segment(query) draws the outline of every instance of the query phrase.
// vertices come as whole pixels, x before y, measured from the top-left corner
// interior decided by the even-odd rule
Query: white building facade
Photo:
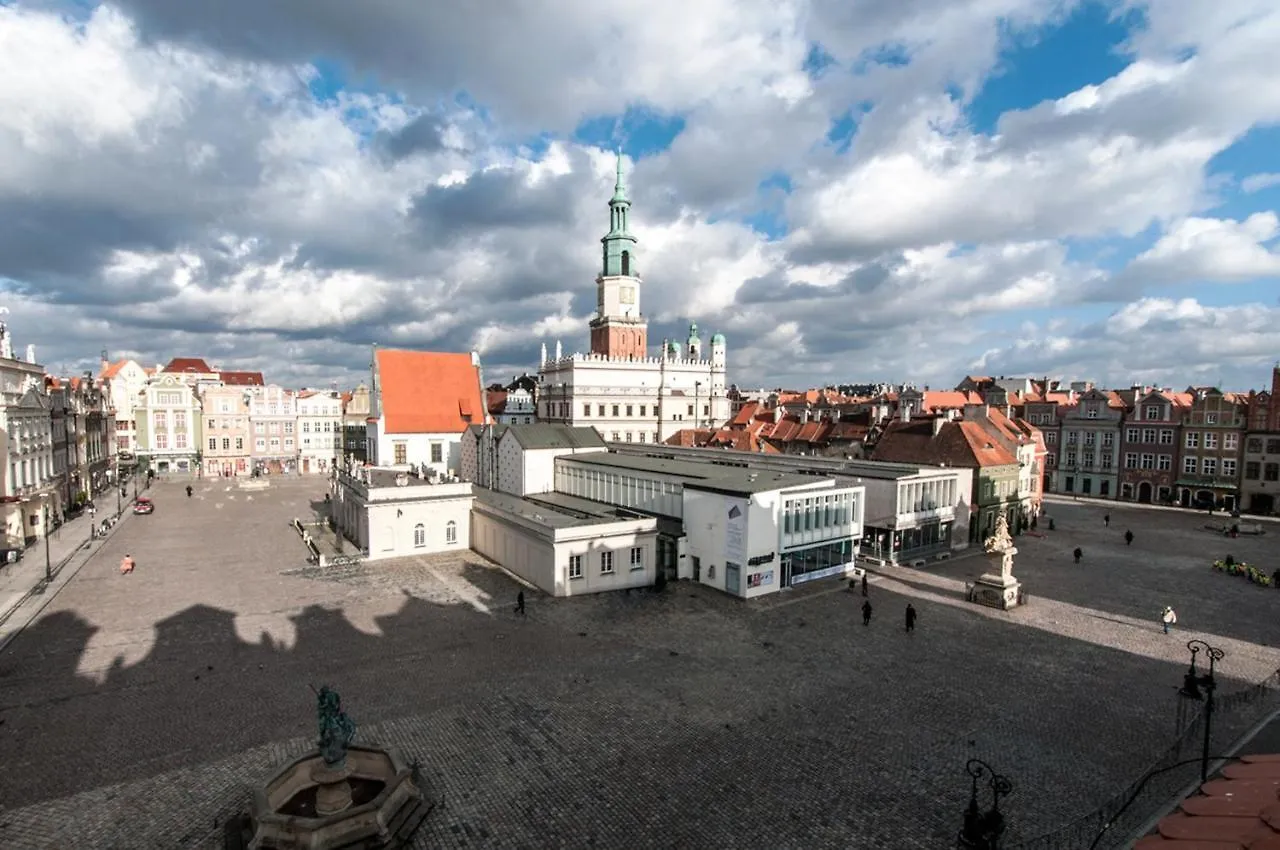
[[[579,453],[608,451],[605,443],[594,429],[544,423],[529,425],[501,426],[471,426],[464,435],[461,448],[461,477],[484,487],[520,497],[555,491],[555,458]]]
[[[44,391],[44,368],[35,362],[34,347],[28,346],[26,360],[15,359],[9,328],[0,321],[0,378],[3,403],[0,407],[0,429],[3,433],[4,451],[3,514],[6,538],[0,545],[6,548],[21,548],[44,536],[56,514],[62,510],[54,464],[52,407],[48,396]]]
[[[471,542],[471,509],[474,497],[471,483],[430,479],[399,470],[374,467],[355,467],[349,472],[339,470],[333,479],[331,512],[338,532],[369,561],[468,549]]]
[[[299,466],[301,473],[326,473],[342,454],[343,420],[342,400],[338,393],[325,391],[320,392],[302,391],[297,397],[299,444],[300,449]]]
[[[617,442],[659,443],[682,428],[717,427],[731,418],[726,379],[727,357],[725,337],[716,333],[705,347],[695,324],[683,348],[678,341],[664,341],[656,356],[649,356],[646,319],[641,311],[642,281],[637,263],[636,238],[629,230],[629,205],[619,156],[614,196],[609,202],[611,225],[603,240],[603,264],[597,279],[597,313],[590,323],[591,341],[590,352],[565,355],[557,342],[554,357],[549,357],[543,344],[539,371],[538,420],[596,428],[604,439]]]
[[[115,427],[116,453],[123,460],[132,460],[138,452],[136,419],[134,410],[148,381],[148,373],[136,361],[128,359],[112,364],[108,363],[104,353],[101,373],[109,399],[109,405],[115,409]]]

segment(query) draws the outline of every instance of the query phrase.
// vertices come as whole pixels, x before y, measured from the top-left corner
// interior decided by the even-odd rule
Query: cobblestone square
[[[1280,665],[1279,591],[1211,572],[1208,561],[1231,550],[1238,560],[1264,560],[1270,538],[1227,540],[1197,529],[1204,516],[1113,508],[1110,530],[1092,506],[1052,505],[1058,531],[1020,539],[1016,574],[1027,583],[1032,605],[1007,614],[964,604],[963,581],[983,568],[980,557],[877,576],[871,585],[872,624],[860,623],[861,597],[832,582],[749,604],[685,583],[652,592],[553,601],[527,590],[528,617],[511,610],[519,585],[478,556],[463,553],[325,570],[307,566],[291,518],[310,519],[324,481],[276,478],[260,493],[202,481],[188,500],[177,482],[152,488],[158,511],[124,525],[0,657],[0,740],[7,770],[0,772],[0,846],[17,848],[165,848],[221,846],[218,822],[246,803],[249,787],[310,742],[314,720],[313,683],[337,687],[363,738],[392,745],[421,762],[444,801],[419,832],[417,847],[946,847],[952,843],[968,793],[965,759],[980,756],[1011,776],[1017,788],[1006,804],[1015,838],[1036,836],[1095,808],[1138,774],[1172,737],[1187,638],[1202,635],[1229,652],[1220,670],[1224,694],[1262,679]],[[1166,603],[1180,610],[1179,634],[1161,635],[1155,616]],[[917,632],[905,634],[901,616],[908,600],[921,612]],[[121,577],[116,566],[127,551],[137,559],[137,572]],[[1131,548],[1115,540],[1128,526],[1137,536]],[[1084,547],[1085,564],[1072,565],[1069,552]]]

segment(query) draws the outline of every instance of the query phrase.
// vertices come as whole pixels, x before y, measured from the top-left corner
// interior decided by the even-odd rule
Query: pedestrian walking
[[[1134,536],[1131,530],[1126,530],[1124,537],[1127,545],[1131,545],[1133,541]]]
[[[1169,634],[1171,627],[1176,624],[1177,620],[1176,611],[1170,606],[1166,606],[1161,617],[1164,634]]]
[[[868,596],[868,581],[867,574],[864,570],[861,580],[861,591],[863,596],[866,597]]]
[[[1104,527],[1109,528],[1111,519],[1109,514],[1104,514],[1103,521],[1104,519]]]
[[[120,564],[120,573],[123,575],[133,573],[135,566],[135,562],[130,554],[126,554]]]
[[[185,489],[187,497],[191,498],[193,493],[193,489],[191,485],[187,485]]]
[[[863,626],[869,626],[870,621],[872,614],[872,606],[869,600],[865,600],[862,606]]]
[[[1082,548],[1076,547],[1073,552],[1074,560],[1075,564],[1079,564],[1083,555]]]
[[[917,613],[912,604],[908,603],[905,613],[905,629],[907,633],[913,633],[917,617]]]
[[[525,604],[525,597],[522,590],[518,592],[517,600],[514,613],[524,616],[526,615]]]

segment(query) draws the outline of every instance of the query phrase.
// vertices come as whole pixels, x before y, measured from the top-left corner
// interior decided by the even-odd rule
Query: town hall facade
[[[539,370],[538,421],[594,427],[607,442],[661,442],[682,429],[720,427],[730,418],[730,404],[726,394],[726,342],[722,334],[714,334],[705,348],[696,325],[692,325],[684,348],[677,341],[664,341],[656,357],[649,354],[646,319],[640,308],[642,287],[637,261],[637,240],[628,227],[630,207],[619,154],[614,194],[610,201],[610,229],[603,239],[602,269],[597,278],[597,313],[590,323],[590,352],[563,355],[558,341],[552,358],[543,344]]]

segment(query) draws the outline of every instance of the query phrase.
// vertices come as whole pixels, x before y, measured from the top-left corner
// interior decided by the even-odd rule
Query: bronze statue
[[[317,709],[319,732],[318,747],[326,766],[332,768],[341,767],[345,761],[346,751],[355,734],[355,724],[341,708],[341,700],[338,693],[326,685],[315,691],[317,695]]]

